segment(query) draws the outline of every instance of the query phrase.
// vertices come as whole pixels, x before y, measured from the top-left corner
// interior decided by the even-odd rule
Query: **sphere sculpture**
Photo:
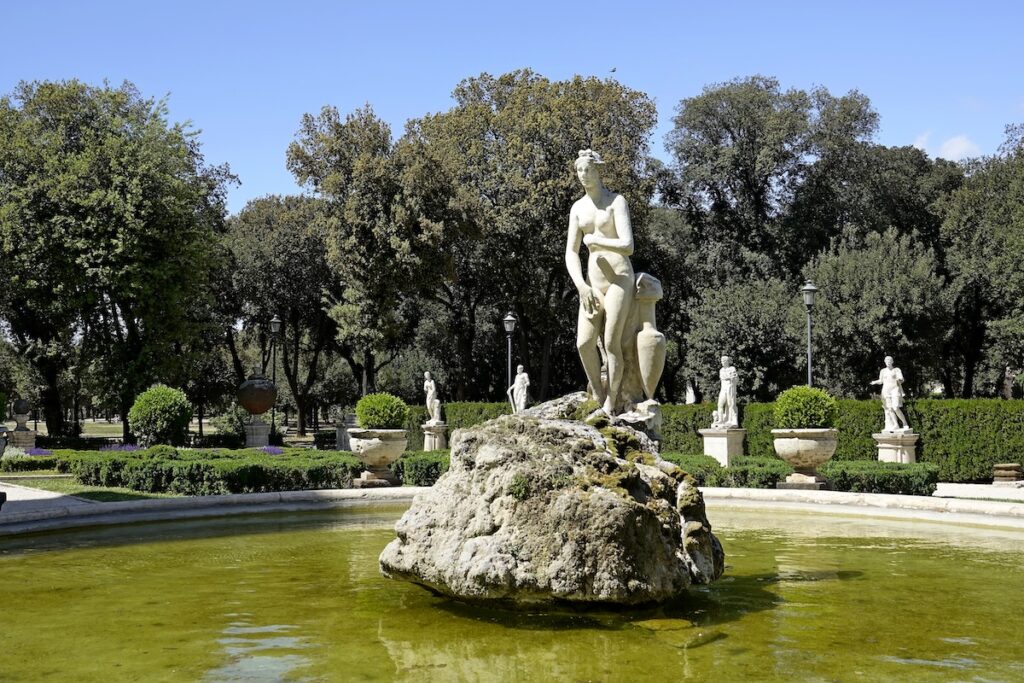
[[[275,384],[259,373],[255,373],[239,386],[237,396],[239,403],[249,414],[254,416],[264,414],[274,405],[277,395],[277,390]]]

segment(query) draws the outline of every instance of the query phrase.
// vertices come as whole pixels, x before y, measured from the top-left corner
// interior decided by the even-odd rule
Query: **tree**
[[[701,303],[692,312],[692,328],[686,338],[687,346],[685,372],[696,379],[699,390],[706,394],[717,390],[721,355],[730,355],[739,372],[739,395],[758,401],[770,401],[782,390],[800,382],[805,368],[801,333],[803,316],[797,288],[779,280],[750,280],[707,291]]]
[[[270,321],[276,314],[282,322],[278,351],[283,374],[297,408],[299,433],[305,435],[312,394],[326,358],[334,347],[337,327],[328,312],[331,301],[338,297],[340,289],[327,261],[327,237],[323,222],[323,202],[312,198],[270,196],[250,201],[230,223],[228,243],[235,262],[234,285],[246,326],[260,331],[260,345],[264,371],[269,360]]]
[[[409,210],[431,236],[429,264],[433,266],[426,297],[444,312],[453,347],[448,357],[438,356],[458,398],[478,397],[489,389],[492,396],[505,392],[504,363],[497,364],[504,335],[500,321],[507,309],[519,317],[516,342],[529,373],[533,373],[538,399],[582,384],[582,372],[576,359],[573,324],[578,304],[575,290],[565,271],[564,250],[569,207],[582,193],[572,167],[580,149],[597,149],[607,162],[602,173],[607,186],[627,196],[638,243],[642,242],[648,204],[654,188],[647,143],[656,119],[655,107],[647,96],[611,80],[578,77],[554,82],[525,69],[496,77],[486,74],[464,80],[454,91],[455,106],[448,111],[410,122],[398,150],[405,160],[402,185]]]
[[[940,361],[941,341],[949,319],[942,300],[944,283],[934,251],[913,236],[900,234],[893,228],[882,234],[872,232],[861,238],[853,229],[842,239],[835,240],[830,250],[816,257],[805,269],[805,276],[813,280],[820,290],[815,307],[815,375],[817,382],[839,395],[865,399],[875,390],[867,384],[875,378],[885,356],[892,355],[904,371],[908,389],[919,394],[926,382],[936,376]]]
[[[123,416],[138,393],[180,361],[181,344],[195,333],[196,325],[184,312],[189,301],[207,294],[204,281],[211,267],[209,246],[223,229],[225,184],[232,180],[226,168],[205,166],[195,133],[183,124],[168,123],[166,102],[143,98],[132,85],[93,87],[74,81],[19,84],[12,94],[0,100],[0,259],[7,273],[8,303],[3,313],[19,351],[43,378],[42,406],[50,434],[65,433],[59,377],[72,361],[73,347],[79,344],[92,360],[103,365],[100,375],[118,397]]]
[[[783,221],[813,167],[843,168],[860,143],[869,139],[877,127],[877,116],[866,97],[855,91],[837,98],[821,87],[808,92],[796,89],[782,91],[777,80],[759,75],[706,87],[700,95],[680,101],[667,144],[675,159],[678,186],[672,193],[688,213],[688,221],[699,228],[702,240],[723,245],[721,250],[733,258],[729,274],[793,277],[803,265],[803,252],[786,249],[794,241],[802,245],[804,232],[823,229],[817,225],[794,225]]]
[[[367,106],[352,113],[342,121],[337,108],[324,107],[318,116],[304,115],[297,139],[288,148],[288,165],[298,181],[325,199],[323,222],[330,269],[341,288],[330,309],[342,354],[351,365],[354,376],[361,377],[363,394],[374,392],[376,372],[394,360],[399,350],[407,343],[417,323],[416,293],[421,249],[430,237],[399,204],[399,169],[389,127]]]
[[[979,388],[979,371],[987,365],[1005,373],[1004,367],[1021,368],[1024,364],[1024,273],[1020,259],[1024,253],[1024,127],[1007,127],[1007,138],[997,155],[967,163],[967,180],[943,202],[944,218],[941,228],[941,242],[950,279],[946,294],[952,313],[953,327],[947,352],[948,363],[943,379],[949,395],[972,396]],[[986,393],[996,392],[996,376]]]

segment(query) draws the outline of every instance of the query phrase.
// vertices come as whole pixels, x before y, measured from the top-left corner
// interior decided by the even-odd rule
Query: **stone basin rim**
[[[0,512],[0,537],[64,529],[139,523],[332,508],[388,506],[410,504],[417,494],[429,490],[429,487],[396,487],[392,488],[319,490],[207,496],[54,507],[46,510],[17,514]],[[701,487],[705,502],[710,509],[751,508],[857,517],[914,520],[996,528],[1024,529],[1024,503],[937,497],[814,491]]]

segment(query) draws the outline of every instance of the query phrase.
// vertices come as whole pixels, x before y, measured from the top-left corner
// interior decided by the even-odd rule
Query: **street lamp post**
[[[812,318],[812,311],[816,294],[819,290],[811,280],[807,280],[801,290],[804,302],[807,312],[807,387],[813,386],[813,374],[812,367],[813,361],[812,338],[812,331],[813,327]]]
[[[518,320],[511,311],[503,319],[503,323],[507,338],[507,381],[506,386],[511,386],[512,382],[512,336],[515,330]]]
[[[276,349],[277,339],[280,333],[282,325],[281,320],[276,314],[270,322],[272,337],[271,341],[272,345],[272,381],[276,390]],[[276,433],[276,397],[272,409],[271,435],[274,436]]]

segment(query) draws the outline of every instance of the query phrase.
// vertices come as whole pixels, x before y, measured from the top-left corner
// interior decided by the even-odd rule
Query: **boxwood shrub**
[[[438,451],[421,451],[404,453],[401,458],[391,465],[391,469],[404,485],[423,486],[432,486],[440,476],[449,469],[449,451],[445,450]]]
[[[356,404],[355,411],[358,425],[365,429],[405,429],[408,416],[408,408],[406,404],[401,398],[385,392],[364,395]]]
[[[872,461],[830,461],[818,468],[818,472],[828,481],[828,487],[832,490],[854,492],[915,495],[930,496],[936,491],[939,475],[939,467],[933,463],[906,464]]]
[[[184,445],[187,441],[188,427],[192,417],[192,407],[184,393],[179,390],[158,384],[140,394],[128,413],[129,423],[140,445],[147,446],[159,444]]]
[[[124,453],[57,452],[58,469],[73,474],[81,484],[111,487],[122,487],[145,492],[167,492],[188,495],[207,495],[351,487],[352,479],[363,469],[351,453],[332,451],[313,451],[306,449],[285,449],[281,455],[272,455],[256,449],[236,451],[192,451],[161,448]]]

